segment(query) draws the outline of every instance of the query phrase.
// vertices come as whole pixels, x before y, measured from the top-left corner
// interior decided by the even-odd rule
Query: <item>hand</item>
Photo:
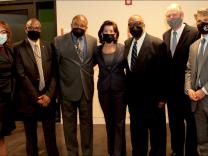
[[[161,101],[160,103],[159,101],[158,108],[164,108],[166,103]]]
[[[44,107],[47,107],[51,101],[50,97],[49,97],[46,95],[42,95],[38,97],[38,99],[37,103]]]
[[[198,101],[198,96],[197,96],[195,91],[191,89],[189,89],[188,92],[188,96],[189,96],[191,100],[196,101]]]
[[[200,89],[196,91],[195,94],[197,96],[198,100],[200,100],[204,98],[205,96],[205,94],[202,89]]]

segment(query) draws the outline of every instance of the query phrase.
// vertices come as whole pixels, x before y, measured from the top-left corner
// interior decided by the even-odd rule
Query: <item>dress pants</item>
[[[142,102],[142,100],[140,101],[136,101],[132,103],[130,101],[129,105],[130,121],[131,140],[132,146],[132,156],[147,156],[148,150],[148,140],[150,140],[150,149],[149,156],[166,156],[166,127],[165,108],[159,108],[156,106],[157,104],[150,103],[146,102]],[[140,98],[138,97],[138,99],[142,99]]]
[[[197,105],[196,111],[194,113],[196,122],[197,132],[198,144],[200,155],[201,156],[208,156],[208,104],[207,102],[201,103],[203,102],[199,102]]]
[[[171,100],[169,100],[167,104],[168,106],[169,124],[171,135],[171,146],[172,150],[175,154],[175,156],[198,156],[197,149],[197,144],[196,127],[195,122],[194,115],[191,110],[191,104],[188,98],[189,97],[176,97],[172,96]],[[185,122],[183,121],[186,121],[186,128],[185,126]],[[184,149],[185,146],[185,151]]]
[[[112,91],[102,91],[104,92],[99,91],[98,93],[101,106],[102,110],[104,114],[106,125],[107,136],[108,148],[108,154],[111,156],[125,156],[126,154],[126,150],[125,131],[125,120],[126,110],[125,97],[124,92]]]
[[[55,110],[51,110],[54,112],[50,112],[49,108],[45,107],[47,108],[39,108],[37,112],[32,116],[30,115],[25,117],[24,120],[24,124],[26,139],[26,148],[27,156],[38,156],[38,152],[37,129],[37,124],[38,120],[41,120],[42,122],[42,126],[44,135],[45,143],[48,155],[49,156],[59,156],[59,154],[56,142],[55,123]]]
[[[62,100],[61,103],[62,107],[63,123],[64,133],[66,145],[68,153],[68,156],[77,156],[79,155],[78,151],[77,128],[77,110],[79,110],[80,129],[81,135],[81,140],[82,156],[92,156],[93,154],[93,132],[92,113],[92,100],[87,100],[84,94],[82,94],[81,99],[77,101]]]

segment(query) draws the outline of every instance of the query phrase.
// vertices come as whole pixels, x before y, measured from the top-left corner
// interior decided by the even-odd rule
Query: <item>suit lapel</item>
[[[40,39],[40,47],[41,53],[42,63],[43,73],[47,73],[45,72],[46,70],[46,65],[45,60],[47,60],[48,56],[47,50],[46,47],[42,41]]]
[[[199,77],[200,76],[201,70],[206,61],[208,57],[208,48],[206,45],[206,48],[204,52],[204,56],[199,65],[199,72],[197,73],[200,73],[196,75]],[[199,45],[199,44],[198,43],[198,45]],[[198,50],[197,51],[198,53]]]
[[[173,29],[170,29],[167,34],[167,37],[165,43],[166,41],[167,49],[170,50],[170,46],[171,36],[171,30]]]
[[[34,63],[36,64],[36,62],[33,52],[32,48],[28,40],[26,38],[25,40],[25,47],[28,54]]]
[[[12,63],[13,61],[12,55],[11,48],[7,47],[9,46],[3,46],[5,47],[1,47],[3,48],[1,54],[0,52],[0,57],[2,61],[8,62]]]
[[[93,42],[91,42],[89,36],[87,35],[85,35],[86,45],[86,55],[85,53],[86,57],[84,58],[84,62],[90,58],[91,58],[93,52],[92,48],[93,50]],[[90,57],[89,58],[89,56],[90,56]]]
[[[143,59],[144,60],[147,55],[146,51],[147,52],[149,48],[149,41],[150,39],[148,34],[146,32],[146,35],[143,42],[138,55],[137,58],[137,63],[136,64],[140,63],[140,61],[141,63]]]
[[[202,67],[198,67],[200,68],[198,72],[198,68],[197,59],[198,53],[198,49],[200,42],[200,40],[196,41],[196,45],[195,43],[193,48],[194,54],[194,58],[193,56],[194,60],[194,67],[193,65],[194,70],[193,68],[194,73],[197,73],[196,78],[196,80],[197,82],[199,77],[200,73],[199,75],[201,68]]]
[[[174,55],[179,52],[181,51],[177,51],[177,49],[183,46],[185,41],[186,41],[186,38],[189,33],[188,33],[190,30],[187,26],[186,24],[185,26],[180,37],[177,45],[176,48]]]
[[[124,57],[126,59],[127,59],[129,52],[133,39],[134,38],[131,38],[127,40],[125,44]]]

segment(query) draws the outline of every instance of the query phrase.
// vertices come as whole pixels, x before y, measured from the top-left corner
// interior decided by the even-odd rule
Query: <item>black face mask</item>
[[[141,26],[132,26],[129,28],[131,35],[135,38],[140,38],[141,34],[142,36],[143,30]]]
[[[206,22],[202,22],[198,24],[197,25],[198,31],[202,34],[208,34],[208,23]]]
[[[28,38],[35,41],[39,39],[37,38],[40,38],[40,32],[36,31],[28,31],[27,34]]]
[[[78,38],[84,35],[85,31],[84,29],[78,28],[73,28],[72,31],[74,35]]]
[[[106,43],[110,43],[114,41],[115,41],[115,37],[113,36],[116,34],[103,34],[103,39]]]

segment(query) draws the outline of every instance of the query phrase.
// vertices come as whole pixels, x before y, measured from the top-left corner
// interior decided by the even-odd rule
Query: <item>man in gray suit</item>
[[[77,126],[77,110],[79,110],[80,127],[81,137],[81,144],[83,156],[92,156],[93,144],[93,138],[92,115],[92,100],[94,87],[93,78],[93,66],[92,57],[97,45],[97,39],[89,35],[85,34],[87,27],[88,22],[86,17],[83,15],[77,15],[72,19],[71,28],[72,28],[71,32],[61,36],[55,38],[54,44],[56,51],[58,63],[58,77],[60,94],[59,97],[59,102],[62,106],[63,122],[64,132],[68,155],[73,156],[78,156]]]
[[[198,10],[196,14],[194,15],[196,20],[197,27],[199,31],[201,34],[201,38],[193,43],[190,48],[190,50],[185,77],[185,90],[186,92],[189,96],[192,101],[192,111],[194,112],[196,123],[197,130],[198,144],[201,156],[208,156],[208,72],[207,74],[208,68],[208,45],[207,47],[208,39],[208,8],[204,9]]]

